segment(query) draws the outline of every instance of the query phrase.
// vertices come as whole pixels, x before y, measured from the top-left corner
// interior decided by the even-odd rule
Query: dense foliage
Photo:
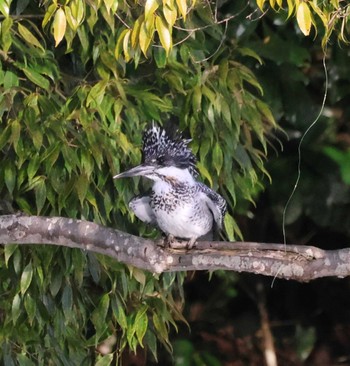
[[[151,121],[176,123],[192,141],[191,147],[198,156],[198,169],[203,180],[223,195],[230,205],[225,221],[227,239],[241,238],[241,232],[233,216],[233,211],[244,214],[268,178],[264,162],[276,125],[269,107],[263,97],[263,84],[269,104],[273,106],[273,72],[263,74],[262,59],[290,63],[297,76],[309,56],[305,49],[278,37],[270,20],[258,22],[258,8],[243,1],[212,4],[202,1],[169,0],[165,1],[148,0],[143,4],[124,1],[73,0],[59,1],[0,0],[1,23],[0,38],[0,115],[0,191],[2,212],[21,210],[27,214],[54,215],[83,218],[138,234],[154,236],[155,231],[134,220],[127,208],[127,202],[139,189],[139,180],[113,182],[111,177],[123,169],[139,163],[142,129]],[[126,348],[146,347],[157,358],[157,340],[170,350],[169,331],[181,319],[183,274],[168,274],[157,277],[133,268],[126,268],[106,258],[64,248],[7,246],[0,251],[0,324],[1,356],[7,364],[93,364],[106,365],[119,358]],[[322,21],[327,38],[335,27],[340,27],[339,33],[344,39],[348,7],[341,8],[341,2],[331,1],[328,7],[318,7],[317,2],[288,1],[289,16],[294,14],[303,33],[310,28],[308,11],[312,10]],[[335,10],[339,16],[330,24],[324,21],[324,16],[333,17]],[[340,154],[329,149],[327,153],[339,162]],[[269,1],[272,7],[281,7],[282,2]],[[280,52],[281,47],[287,47],[290,52]],[[291,100],[290,109],[298,108]],[[311,24],[318,25],[310,14]],[[291,86],[296,79],[291,73]],[[259,74],[260,83],[252,70]],[[266,6],[259,0],[259,8]]]

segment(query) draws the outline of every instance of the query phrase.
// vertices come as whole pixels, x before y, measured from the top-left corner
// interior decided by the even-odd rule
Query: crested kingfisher
[[[129,207],[141,221],[156,226],[166,234],[169,246],[175,237],[188,240],[187,248],[192,248],[197,239],[211,232],[215,229],[221,229],[226,209],[226,201],[217,193],[202,183],[196,180],[198,173],[196,167],[196,158],[188,146],[190,139],[183,139],[178,132],[171,134],[162,127],[152,124],[152,126],[146,129],[143,134],[142,163],[139,165],[113,177],[115,179],[138,176],[143,176],[154,182],[152,188],[147,194],[134,197],[129,203]]]

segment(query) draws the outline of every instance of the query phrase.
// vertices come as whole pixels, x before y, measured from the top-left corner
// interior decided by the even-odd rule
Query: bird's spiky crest
[[[188,146],[190,139],[183,139],[181,135],[178,131],[172,134],[154,123],[144,131],[143,140],[143,163],[150,164],[157,164],[161,166],[174,166],[183,169],[188,168],[193,177],[197,177],[198,173],[196,169],[196,157]]]

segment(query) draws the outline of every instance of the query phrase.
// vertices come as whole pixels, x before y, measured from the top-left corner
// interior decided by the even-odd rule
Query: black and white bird
[[[172,135],[162,128],[153,124],[150,128],[146,129],[143,136],[142,160],[141,164],[113,177],[115,179],[128,177],[143,176],[153,181],[151,191],[147,194],[134,197],[129,203],[129,207],[140,220],[146,223],[157,226],[160,230],[166,234],[170,245],[175,237],[188,240],[187,248],[192,248],[197,239],[209,233],[215,229],[221,229],[226,209],[226,201],[217,193],[202,183],[197,181],[198,173],[196,167],[196,158],[187,144],[192,140],[185,139],[177,132]]]

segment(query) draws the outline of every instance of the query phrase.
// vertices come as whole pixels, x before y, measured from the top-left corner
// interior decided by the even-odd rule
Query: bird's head
[[[168,132],[163,128],[153,124],[150,128],[146,129],[143,136],[142,159],[142,163],[137,166],[113,177],[118,178],[138,176],[144,176],[154,181],[167,179],[180,181],[193,180],[198,174],[196,167],[196,158],[188,146],[188,144],[191,140],[187,139],[183,139],[181,135],[177,132],[172,134]]]

